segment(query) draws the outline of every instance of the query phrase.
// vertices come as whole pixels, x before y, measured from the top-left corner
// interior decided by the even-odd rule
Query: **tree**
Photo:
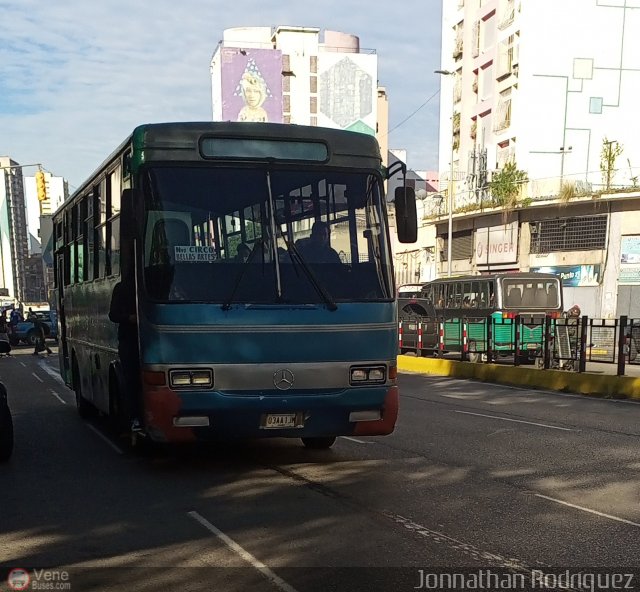
[[[504,208],[506,212],[513,210],[517,207],[518,198],[521,192],[522,185],[528,181],[528,176],[526,172],[518,169],[515,161],[508,161],[501,170],[494,173],[489,184],[489,188],[492,198],[493,203]]]
[[[606,191],[610,189],[612,180],[615,174],[616,170],[615,166],[616,160],[621,154],[623,150],[622,145],[615,140],[611,141],[605,136],[602,143],[600,166],[604,186]]]

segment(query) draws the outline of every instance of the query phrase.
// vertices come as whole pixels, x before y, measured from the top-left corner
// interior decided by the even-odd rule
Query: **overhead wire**
[[[440,93],[440,89],[437,89],[431,96],[409,115],[404,119],[392,128],[387,131],[386,135],[388,135],[395,130],[404,124],[416,114],[425,106],[435,97]]]

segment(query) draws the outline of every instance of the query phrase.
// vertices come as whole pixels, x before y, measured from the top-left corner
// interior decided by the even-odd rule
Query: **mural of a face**
[[[224,48],[221,60],[223,65],[221,75],[222,97],[222,119],[231,121],[233,120],[249,122],[270,122],[279,123],[283,121],[282,106],[282,54],[280,50],[266,49],[250,49],[241,53],[237,48]]]
[[[266,86],[264,80],[257,76],[245,72],[240,83],[240,84],[245,105],[240,112],[238,119],[241,121],[251,121],[264,122],[268,121],[267,112],[261,107],[266,98]]]
[[[246,104],[251,107],[258,107],[262,105],[263,99],[263,94],[261,90],[258,85],[251,84],[243,85],[244,96]]]

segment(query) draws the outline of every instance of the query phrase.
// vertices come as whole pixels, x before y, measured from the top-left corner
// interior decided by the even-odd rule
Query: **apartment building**
[[[443,0],[440,143],[440,191],[424,208],[422,236],[427,237],[418,251],[432,250],[435,254],[429,272],[447,276],[449,243],[451,239],[451,274],[478,273],[500,270],[548,270],[563,277],[567,306],[576,303],[590,316],[610,318],[624,314],[640,318],[640,214],[640,138],[635,132],[636,100],[640,87],[640,0],[625,0],[604,3],[599,0],[569,0],[559,3],[548,0]],[[514,207],[496,202],[489,189],[490,180],[510,162],[527,174]]]
[[[213,55],[211,65],[213,119],[221,121],[263,121],[318,126],[350,130],[375,135],[385,147],[388,125],[387,92],[377,84],[377,55],[375,50],[361,48],[359,38],[351,34],[305,27],[279,26],[275,28],[267,27],[241,27],[224,30],[223,37]]]
[[[579,191],[602,188],[601,154],[605,140],[618,145],[623,149],[610,183],[613,187],[630,185],[633,177],[640,177],[640,138],[629,124],[636,116],[636,97],[640,88],[640,1],[604,2],[597,0],[566,0],[560,3],[549,0],[457,0],[443,2],[442,69],[452,74],[442,76],[439,169],[446,180],[453,173],[455,189],[454,208],[481,200],[488,176],[511,159],[528,174],[527,195],[533,198],[556,195],[562,183],[573,183]]]
[[[52,213],[69,197],[69,189],[68,182],[63,177],[55,176],[44,170],[44,178],[47,198],[39,201],[35,177],[24,177],[24,189],[27,217],[27,228],[30,239],[29,256],[26,272],[26,301],[47,301],[54,284],[53,279],[53,252],[51,218]]]
[[[40,201],[38,198],[35,177],[24,177],[24,190],[27,215],[27,224],[29,235],[37,239],[40,246],[35,245],[33,249],[30,247],[30,254],[41,253],[46,244],[47,237],[42,235],[41,224],[41,217],[50,217],[60,206],[69,195],[69,191],[68,182],[62,177],[55,176],[45,170],[44,175],[46,191],[46,199]]]
[[[2,303],[24,301],[26,281],[26,271],[25,267],[28,255],[28,243],[22,170],[19,164],[6,156],[0,158],[0,291]]]

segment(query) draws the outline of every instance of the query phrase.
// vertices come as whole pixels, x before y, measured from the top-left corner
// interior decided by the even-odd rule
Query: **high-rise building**
[[[44,172],[45,185],[46,189],[46,199],[41,201],[38,198],[35,177],[24,177],[24,191],[27,214],[27,223],[29,235],[37,239],[40,246],[36,245],[30,246],[30,254],[39,253],[45,247],[46,237],[42,237],[41,226],[41,217],[46,216],[50,216],[64,201],[69,195],[69,191],[68,182],[62,177],[55,176],[48,172]]]
[[[226,29],[211,61],[213,120],[264,121],[319,126],[351,130],[387,138],[386,92],[377,86],[377,56],[375,51],[361,49],[358,36],[332,31],[322,31],[317,28],[279,26],[274,29],[267,27],[245,27]],[[386,108],[382,123],[378,118],[378,104]]]
[[[437,275],[477,274],[500,271],[546,271],[562,277],[565,306],[576,304],[590,317],[610,319],[622,315],[636,319],[640,314],[640,137],[635,133],[636,99],[640,89],[640,4],[637,0],[602,2],[595,0],[447,0],[443,2],[440,143],[440,195],[424,219],[424,247],[433,248]],[[507,163],[515,163],[515,177],[508,178]]]
[[[527,195],[533,198],[557,195],[562,184],[571,184],[578,191],[599,189],[604,185],[630,185],[632,178],[640,176],[640,138],[630,123],[637,118],[637,98],[640,86],[640,2],[602,2],[592,0],[444,0],[443,5],[442,60],[443,69],[440,118],[440,172],[445,184],[453,172],[456,208],[479,200],[490,173],[511,160],[528,175]],[[623,148],[612,178],[605,182],[601,171],[602,152],[607,141]]]
[[[49,293],[53,286],[53,247],[51,237],[51,215],[64,201],[69,195],[68,182],[62,177],[55,176],[48,172],[43,172],[47,197],[39,201],[35,177],[24,177],[24,188],[27,216],[27,224],[30,241],[29,254],[30,256],[26,274],[26,301],[48,301]]]
[[[18,163],[6,156],[0,158],[0,288],[2,292],[0,299],[3,303],[8,301],[23,302],[25,297],[26,274],[25,267],[28,255],[28,242],[22,168]]]

